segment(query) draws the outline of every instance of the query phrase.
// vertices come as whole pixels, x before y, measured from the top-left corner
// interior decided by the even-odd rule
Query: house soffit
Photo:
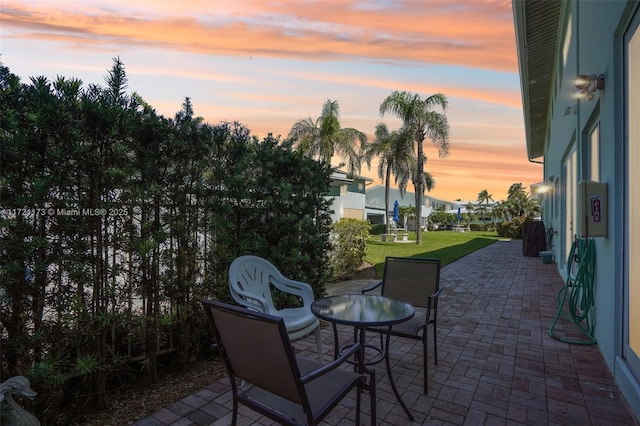
[[[513,7],[521,82],[527,151],[529,160],[543,156],[547,131],[557,48],[560,16],[562,2],[558,0],[530,0],[526,1],[514,0]]]

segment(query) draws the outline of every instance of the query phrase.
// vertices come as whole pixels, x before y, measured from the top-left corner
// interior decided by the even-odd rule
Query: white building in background
[[[336,222],[343,218],[353,218],[361,220],[366,220],[365,209],[365,196],[366,188],[373,180],[373,179],[357,175],[349,176],[346,172],[339,170],[334,170],[331,175],[330,190],[328,197],[333,200],[332,208],[333,212],[331,216],[333,221]]]
[[[398,188],[389,188],[389,211],[385,216],[385,187],[382,185],[376,185],[366,190],[366,203],[365,207],[366,217],[372,224],[386,224],[385,217],[389,218],[393,216],[393,210],[394,202],[397,200],[400,206],[410,206],[415,207],[415,193],[407,191],[403,197]],[[421,214],[422,217],[420,222],[423,227],[425,226],[427,217],[435,210],[442,208],[446,210],[452,209],[455,204],[452,202],[438,199],[425,195],[422,200],[423,202]],[[407,221],[407,230],[416,230],[412,221]]]
[[[593,236],[596,253],[593,322],[597,344],[616,382],[636,416],[640,419],[640,261],[640,132],[640,2],[636,0],[602,1],[527,1],[513,0],[513,9],[522,92],[528,159],[544,163],[544,181],[550,190],[543,195],[543,222],[558,232],[552,243],[559,274],[566,278],[569,255],[575,236]],[[580,196],[580,180],[601,184],[593,193]]]

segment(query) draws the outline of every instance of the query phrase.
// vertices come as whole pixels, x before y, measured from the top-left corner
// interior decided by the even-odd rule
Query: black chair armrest
[[[442,292],[442,288],[439,289],[434,293],[429,296],[429,298],[435,299],[439,297],[440,293]]]
[[[301,382],[305,384],[318,378],[326,374],[340,366],[355,354],[358,360],[359,367],[360,365],[363,371],[370,373],[369,369],[363,361],[362,356],[361,343],[356,343],[352,346],[339,357],[335,360],[308,374],[300,378]]]
[[[364,294],[373,290],[379,287],[383,284],[383,281],[380,281],[378,282],[372,286],[361,290],[361,294]]]

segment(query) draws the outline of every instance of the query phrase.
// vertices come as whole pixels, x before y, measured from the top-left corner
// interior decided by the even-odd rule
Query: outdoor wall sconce
[[[552,192],[552,188],[550,185],[546,185],[540,185],[537,189],[538,194],[545,194],[550,193]]]
[[[576,89],[574,93],[574,96],[579,99],[585,99],[589,101],[593,100],[595,96],[594,94],[597,90],[604,91],[605,82],[605,78],[604,74],[593,74],[589,75],[579,75],[576,79],[574,83]]]
[[[553,186],[555,178],[555,176],[551,175],[544,181],[539,184],[536,184],[535,191],[539,196],[543,196],[546,194],[550,195],[553,191]]]
[[[542,185],[540,185],[537,189],[538,194],[541,195],[552,195],[555,180],[555,176],[551,175],[544,181]]]

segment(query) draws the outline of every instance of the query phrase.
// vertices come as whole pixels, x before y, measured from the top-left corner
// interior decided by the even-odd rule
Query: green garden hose
[[[596,340],[593,334],[594,326],[590,312],[594,304],[594,287],[596,254],[594,240],[590,238],[585,239],[576,238],[571,248],[567,263],[567,277],[565,286],[558,291],[557,298],[558,310],[548,332],[551,337],[559,341],[572,344],[586,345],[595,344]],[[575,323],[580,330],[586,335],[587,340],[571,340],[560,338],[552,333],[561,314],[568,321]]]

